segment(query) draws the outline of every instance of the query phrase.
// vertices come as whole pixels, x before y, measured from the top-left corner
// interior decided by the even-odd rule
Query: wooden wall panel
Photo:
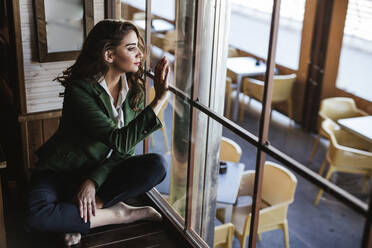
[[[22,177],[29,181],[30,169],[34,168],[37,161],[37,157],[34,152],[53,135],[58,128],[61,115],[61,111],[51,111],[47,112],[33,114],[23,115],[19,116],[19,120],[21,127],[22,140],[23,148],[23,159],[24,164],[23,171],[24,175]]]
[[[44,63],[39,63],[37,60],[37,52],[34,21],[33,6],[33,0],[20,0],[20,22],[22,38],[23,63],[24,77],[24,90],[23,94],[26,101],[26,113],[32,113],[53,110],[62,108],[63,99],[57,95],[65,89],[57,82],[52,80],[65,69],[73,63],[73,61],[52,62]],[[104,18],[104,0],[94,0],[94,17],[95,23]]]
[[[54,118],[50,119],[44,119],[43,122],[43,142],[45,142],[57,131],[59,123],[59,118]]]
[[[35,163],[37,160],[37,156],[36,158],[35,151],[44,143],[43,134],[43,120],[33,120],[35,121],[30,121],[28,124],[28,131],[27,129],[28,134],[29,142],[28,142],[29,156],[28,160],[30,161],[29,166],[29,168],[33,168],[35,167]]]

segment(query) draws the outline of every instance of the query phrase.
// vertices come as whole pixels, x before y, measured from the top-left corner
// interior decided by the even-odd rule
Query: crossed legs
[[[70,176],[63,175],[49,171],[44,171],[36,173],[32,176],[30,191],[28,195],[28,215],[26,224],[31,230],[65,233],[65,242],[68,246],[79,242],[82,234],[88,233],[91,228],[112,224],[129,223],[140,220],[146,220],[161,221],[161,216],[156,210],[149,206],[141,207],[135,207],[125,204],[124,201],[130,198],[137,196],[146,192],[163,180],[165,176],[165,162],[162,156],[155,154],[144,154],[146,155],[135,156],[123,161],[116,161],[120,164],[99,189],[97,193],[99,207],[90,222],[85,223],[80,217],[77,206],[72,201],[78,185],[73,183]]]

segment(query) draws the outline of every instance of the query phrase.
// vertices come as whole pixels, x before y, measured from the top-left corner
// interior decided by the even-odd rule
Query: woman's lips
[[[136,62],[138,63],[133,63],[138,66],[140,65],[140,62]]]

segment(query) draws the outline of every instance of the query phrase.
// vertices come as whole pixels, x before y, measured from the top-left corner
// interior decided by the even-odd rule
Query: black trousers
[[[50,232],[71,233],[71,232],[88,233],[90,228],[90,222],[85,223],[80,217],[79,211],[77,206],[73,201],[81,182],[81,178],[79,179],[71,174],[66,174],[49,171],[35,171],[31,178],[29,191],[27,197],[27,207],[26,228],[36,231]],[[104,203],[104,208],[111,206],[117,203],[139,195],[148,191],[161,182],[165,177],[166,172],[165,167],[166,160],[160,155],[156,154],[145,154],[131,157],[125,160],[117,161],[107,161],[120,163],[98,190],[96,194]]]

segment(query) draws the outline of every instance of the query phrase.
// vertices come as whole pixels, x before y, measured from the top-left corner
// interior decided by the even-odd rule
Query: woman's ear
[[[106,50],[104,54],[104,58],[107,63],[113,63],[113,51],[109,49],[107,50]]]

